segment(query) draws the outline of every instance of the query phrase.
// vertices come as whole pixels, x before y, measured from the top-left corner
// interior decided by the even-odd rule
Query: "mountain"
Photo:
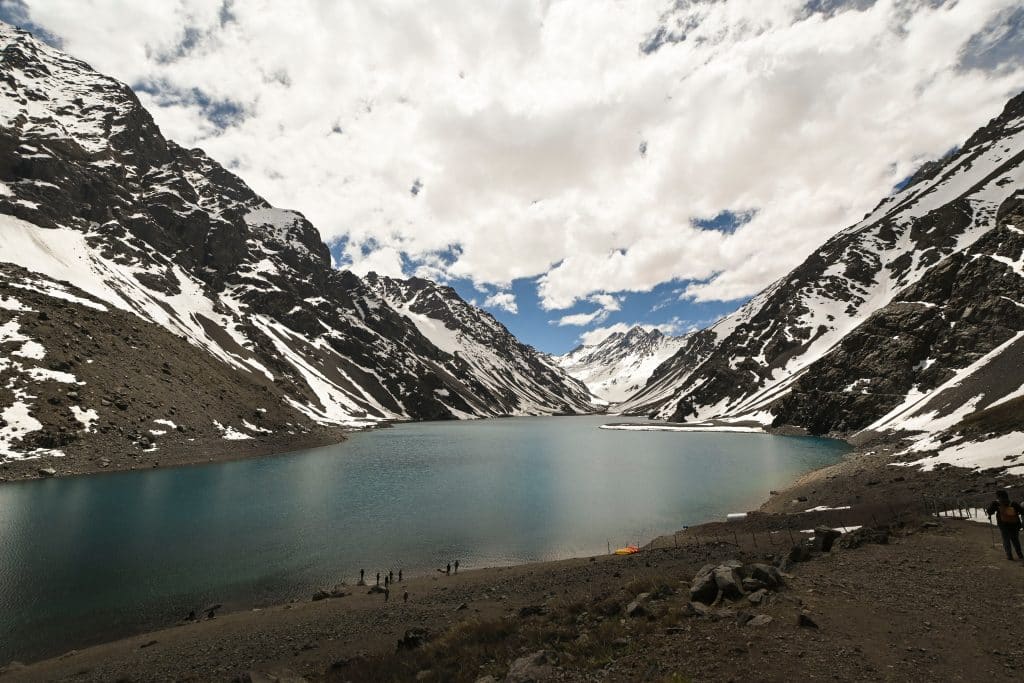
[[[897,433],[959,438],[971,422],[977,432],[979,416],[1004,415],[1024,389],[1024,93],[1010,100],[1001,114],[973,134],[955,153],[921,168],[902,189],[885,198],[865,218],[834,236],[796,268],[731,315],[707,329],[687,337],[683,347],[656,371],[647,385],[622,406],[623,411],[671,420],[754,419],[767,426],[796,425],[816,434],[836,434],[862,439]],[[998,432],[1024,428],[1024,411],[1017,410],[1016,419],[981,420]]]
[[[439,349],[452,355],[465,385],[473,389],[458,396],[464,403],[462,417],[483,415],[572,413],[590,410],[593,398],[584,384],[569,377],[545,355],[522,343],[490,314],[465,302],[453,289],[419,278],[401,280],[370,273],[365,280],[370,289],[393,309],[412,321],[421,334]],[[454,401],[448,401],[449,408],[455,412]]]
[[[431,419],[592,411],[589,392],[533,349],[518,343],[495,319],[460,300],[453,290],[422,280],[363,279],[335,267],[316,229],[298,212],[273,207],[236,176],[197,149],[185,149],[165,138],[129,87],[7,25],[0,25],[0,366],[0,460],[39,454],[91,452],[99,442],[112,453],[154,451],[158,445],[201,449],[201,445],[372,424],[387,419]]]
[[[662,362],[675,354],[688,338],[667,336],[656,329],[646,330],[638,325],[625,332],[614,332],[596,345],[581,345],[564,355],[554,358],[559,366],[572,376],[583,382],[595,396],[612,403],[618,403],[630,397],[643,387],[654,371]]]

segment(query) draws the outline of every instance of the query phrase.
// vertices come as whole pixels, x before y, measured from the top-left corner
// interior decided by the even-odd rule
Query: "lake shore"
[[[323,427],[319,429],[291,434],[270,435],[234,440],[219,438],[187,437],[183,435],[171,434],[162,438],[158,447],[152,449],[129,451],[111,446],[107,448],[93,440],[86,449],[74,443],[66,447],[67,454],[63,456],[41,456],[0,463],[0,485],[52,477],[86,476],[128,471],[205,465],[252,458],[282,456],[301,450],[341,443],[356,429]]]
[[[311,680],[345,680],[356,671],[390,671],[396,661],[425,666],[394,654],[395,642],[409,629],[425,629],[435,641],[430,657],[442,657],[444,648],[468,648],[455,642],[481,625],[513,624],[500,641],[510,643],[510,652],[496,645],[481,665],[489,672],[504,670],[522,647],[520,628],[561,619],[575,610],[571,629],[595,637],[603,629],[617,634],[598,670],[613,681],[648,677],[640,665],[653,660],[662,676],[675,671],[704,680],[730,680],[744,661],[772,661],[764,680],[781,680],[795,671],[827,671],[836,664],[827,656],[816,663],[815,655],[839,645],[858,653],[855,662],[839,670],[841,680],[889,679],[912,664],[941,679],[992,665],[991,651],[1012,652],[1015,645],[998,641],[1010,629],[991,629],[991,582],[957,581],[956,605],[934,609],[906,600],[892,581],[908,581],[932,595],[952,590],[946,583],[979,571],[997,581],[1020,580],[1024,567],[1004,561],[988,530],[973,522],[929,522],[927,501],[984,501],[997,481],[992,474],[949,469],[926,473],[891,466],[892,447],[853,451],[837,464],[807,473],[740,522],[703,524],[655,539],[633,557],[603,556],[408,578],[391,593],[389,600],[351,585],[337,587],[340,597],[304,601],[257,610],[240,611],[112,642],[22,667],[10,666],[4,680],[111,680],[126,676],[133,680],[275,680],[258,675],[295,675]],[[740,627],[734,620],[665,616],[688,601],[686,589],[695,570],[708,561],[769,559],[785,554],[795,533],[820,525],[885,527],[893,535],[890,544],[828,554],[790,569],[792,577],[771,605],[758,609],[775,620],[763,630]],[[628,619],[618,612],[591,624],[609,600],[622,608],[643,589],[665,583],[673,592],[656,610],[668,609],[651,631],[649,621]],[[565,680],[583,680],[593,675],[596,663],[575,658],[573,647],[559,641],[553,649]],[[966,630],[979,647],[939,648],[936,635]],[[808,609],[824,628],[810,630],[793,627],[797,614]],[[864,615],[863,600],[868,598],[886,607]],[[427,677],[422,680],[446,680],[451,668]],[[456,675],[457,680],[475,680],[476,669]],[[894,650],[887,634],[896,631],[901,648]],[[813,508],[843,508],[847,509],[804,512]]]

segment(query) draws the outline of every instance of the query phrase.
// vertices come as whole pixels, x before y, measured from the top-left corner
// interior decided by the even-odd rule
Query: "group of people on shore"
[[[999,489],[996,495],[996,499],[985,509],[990,520],[994,517],[1001,534],[1003,546],[1008,560],[1014,561],[1013,550],[1016,554],[1016,559],[1024,560],[1024,554],[1021,547],[1020,533],[1024,516],[1024,507],[1018,502],[1010,500],[1007,490]]]
[[[388,603],[390,596],[390,591],[396,580],[395,574],[393,570],[388,570],[383,576],[383,587],[384,601]],[[459,560],[455,560],[454,563],[449,562],[444,570],[439,568],[437,571],[448,575],[452,575],[454,566],[454,573],[457,574],[460,566]],[[365,578],[365,569],[360,569],[358,585],[363,586],[367,585]],[[376,572],[375,587],[381,587],[382,572]],[[397,583],[404,583],[403,569],[399,568],[397,575]],[[409,598],[409,594],[407,590],[403,592],[403,602],[407,603]]]
[[[385,602],[389,602],[392,585],[394,586],[396,579],[394,571],[389,569],[383,576],[383,586],[381,586],[382,572],[376,572],[375,588],[382,588]],[[364,586],[367,585],[365,579],[365,569],[360,569],[358,585]],[[403,569],[398,569],[397,582],[404,583]],[[403,591],[403,602],[407,603],[409,598],[409,591]]]

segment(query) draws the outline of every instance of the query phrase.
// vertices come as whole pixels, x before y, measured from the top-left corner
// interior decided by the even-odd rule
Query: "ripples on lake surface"
[[[590,416],[409,424],[354,435],[342,444],[281,456],[194,467],[0,485],[0,662],[32,659],[174,622],[192,610],[219,602],[239,608],[309,597],[316,588],[357,579],[359,568],[425,573],[456,559],[468,568],[597,554],[628,542],[645,542],[655,535],[760,505],[770,489],[784,486],[803,472],[838,460],[847,449],[843,443],[821,439],[725,433],[632,432],[600,430],[598,425],[623,419]]]

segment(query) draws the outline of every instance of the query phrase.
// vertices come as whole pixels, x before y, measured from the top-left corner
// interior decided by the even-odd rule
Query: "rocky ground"
[[[909,676],[951,681],[1013,676],[1024,661],[1017,629],[1024,598],[1024,563],[1006,561],[985,524],[933,517],[917,502],[925,491],[936,500],[962,500],[966,488],[982,503],[993,475],[958,472],[920,474],[890,467],[877,451],[855,454],[840,464],[808,476],[739,523],[701,525],[655,540],[637,555],[600,557],[412,578],[397,586],[388,599],[353,585],[338,585],[333,597],[220,616],[76,652],[25,667],[12,664],[2,680],[330,680],[462,680],[670,681],[791,680],[900,680]],[[790,552],[810,537],[800,531],[819,525],[846,526],[866,522],[869,527],[840,538],[829,552]],[[699,570],[734,561],[740,566],[710,573],[725,580],[723,595],[701,595]],[[782,572],[780,585],[772,584],[752,563],[776,564]],[[799,513],[794,509],[853,503],[852,509]],[[745,593],[728,598],[730,576]]]
[[[21,338],[45,341],[40,359],[17,355],[24,343],[0,338],[0,357],[10,362],[0,364],[0,406],[11,403],[20,389],[29,394],[29,413],[46,427],[25,437],[24,447],[39,449],[36,457],[5,460],[0,451],[0,481],[201,463],[284,452],[341,441],[344,430],[320,426],[281,401],[281,387],[258,374],[240,373],[159,326],[119,310],[98,311],[13,285],[11,275],[20,269],[0,263],[0,300],[13,296],[30,311],[20,312],[0,308],[0,324],[16,324]],[[96,420],[85,430],[73,411],[95,410]],[[231,428],[248,438],[228,439],[216,424]]]

